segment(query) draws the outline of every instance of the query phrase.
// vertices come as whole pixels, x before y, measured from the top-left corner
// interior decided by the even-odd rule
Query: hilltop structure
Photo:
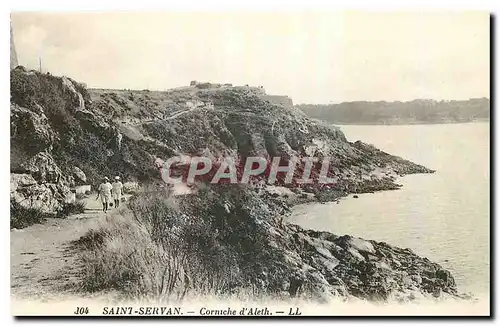
[[[234,86],[230,83],[220,84],[221,83],[199,82],[195,80],[190,82],[190,87],[195,87],[201,89],[217,88],[226,87],[234,87],[237,89],[241,89],[250,90],[262,99],[270,102],[275,104],[283,106],[287,108],[292,108],[294,104],[291,98],[287,96],[277,95],[271,95],[267,94],[263,86],[258,86],[258,87],[246,85],[244,86]]]

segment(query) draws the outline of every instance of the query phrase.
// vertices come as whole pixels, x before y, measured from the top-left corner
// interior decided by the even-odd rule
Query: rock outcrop
[[[53,213],[59,211],[61,208],[62,203],[65,203],[66,197],[61,194],[69,194],[69,189],[65,189],[64,186],[52,183],[41,183],[35,180],[31,174],[22,174],[10,173],[10,194],[11,200],[13,200],[25,208],[32,208],[37,209],[44,213]]]
[[[10,69],[13,69],[17,67],[18,65],[17,53],[16,50],[13,35],[12,27],[11,25],[10,32]]]

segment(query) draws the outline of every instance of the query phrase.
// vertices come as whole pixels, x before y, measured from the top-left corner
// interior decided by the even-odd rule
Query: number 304
[[[76,315],[81,315],[88,314],[89,312],[89,311],[88,307],[77,307],[75,312],[73,313]]]

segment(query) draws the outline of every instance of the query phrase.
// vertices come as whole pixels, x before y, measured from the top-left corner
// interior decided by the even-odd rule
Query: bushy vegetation
[[[10,229],[14,228],[19,229],[24,228],[31,225],[44,222],[47,218],[54,217],[56,215],[42,212],[40,209],[34,208],[27,208],[23,206],[11,198],[10,205]]]
[[[85,213],[85,203],[82,201],[75,201],[77,202],[63,204],[62,209],[57,213],[57,217],[59,218],[63,218],[73,214]]]
[[[10,203],[10,225],[11,229],[14,228],[19,229],[27,227],[31,225],[44,222],[48,218],[64,218],[72,214],[85,213],[85,203],[79,201],[72,203],[67,203],[63,204],[62,209],[55,213],[48,213],[44,212],[38,208],[34,207],[25,207],[11,198]]]

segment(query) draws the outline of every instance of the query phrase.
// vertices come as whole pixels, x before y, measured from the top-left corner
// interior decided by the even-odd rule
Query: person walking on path
[[[120,181],[120,177],[116,175],[114,183],[112,185],[112,194],[114,201],[115,207],[118,208],[119,206],[122,195],[123,185]]]
[[[103,182],[99,185],[97,199],[100,197],[103,205],[103,212],[107,213],[108,205],[111,201],[111,194],[112,186],[107,177],[104,177]]]

